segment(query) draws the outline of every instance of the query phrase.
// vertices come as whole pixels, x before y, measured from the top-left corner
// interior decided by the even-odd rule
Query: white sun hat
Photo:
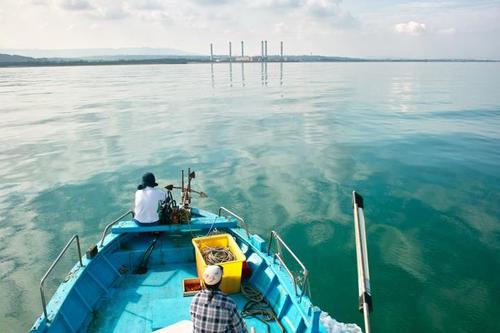
[[[215,285],[220,282],[222,278],[223,272],[220,266],[212,265],[211,266],[207,266],[202,276],[204,281],[206,285],[211,285],[209,286]]]

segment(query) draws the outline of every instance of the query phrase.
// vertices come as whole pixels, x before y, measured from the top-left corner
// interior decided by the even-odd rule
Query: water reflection
[[[268,66],[267,62],[261,62],[261,82],[262,86],[267,86],[268,82],[268,77],[267,64]]]
[[[413,77],[402,76],[394,78],[391,86],[391,97],[393,97],[391,101],[394,105],[398,105],[399,112],[406,113],[416,110],[411,106],[414,104],[415,94],[419,94],[419,88]]]
[[[264,82],[267,87],[268,79],[268,73],[267,68],[268,64],[266,61],[264,64],[264,78],[265,78]]]
[[[264,85],[264,64],[265,63],[261,62],[261,84]]]
[[[229,73],[230,87],[233,87],[233,82],[232,67],[232,62],[229,62]]]
[[[0,96],[4,112],[0,113],[2,153],[0,157],[0,210],[0,332],[27,331],[40,310],[36,284],[68,237],[79,232],[86,245],[96,240],[104,225],[128,207],[136,179],[146,170],[156,171],[161,184],[176,182],[179,168],[192,165],[202,172],[198,185],[211,196],[199,205],[213,212],[223,203],[252,223],[252,230],[263,235],[277,228],[310,268],[315,302],[342,318],[358,316],[350,288],[355,276],[349,195],[352,188],[362,188],[372,207],[385,207],[370,211],[369,243],[375,250],[370,258],[379,272],[379,290],[390,290],[391,283],[399,283],[410,294],[421,294],[413,309],[424,317],[438,319],[441,326],[457,330],[494,332],[495,316],[500,310],[494,296],[497,289],[500,206],[493,204],[500,200],[498,137],[500,99],[489,87],[498,86],[498,68],[485,65],[440,64],[435,68],[428,64],[287,64],[287,74],[282,63],[269,63],[271,86],[259,90],[266,79],[264,63],[254,63],[242,64],[242,83],[251,88],[236,94],[239,83],[227,90],[227,65],[214,63],[209,68],[197,64],[181,66],[113,66],[58,68],[14,68],[0,74]],[[379,295],[380,310],[390,314],[390,322],[376,321],[383,332],[411,331],[434,331],[437,323],[404,316],[405,295],[395,292]],[[411,110],[434,113],[410,117],[384,111],[402,104],[409,105]],[[208,70],[213,88],[217,69],[219,90],[200,89],[200,77],[207,81]],[[334,269],[320,264],[332,261],[347,269],[337,276]],[[144,119],[164,119],[146,126],[133,126]],[[467,321],[456,323],[457,316],[472,314]],[[410,77],[402,71],[410,65],[416,72]],[[291,84],[279,89],[277,79],[284,85],[284,73]],[[339,281],[333,285],[323,276],[335,276]],[[457,298],[468,302],[450,307]],[[353,117],[363,118],[363,123],[353,121]],[[224,176],[239,180],[229,183]],[[450,285],[443,289],[443,281],[450,281]],[[28,90],[40,95],[24,95]],[[446,255],[446,265],[439,264]],[[280,91],[285,97],[277,101]]]
[[[242,82],[242,86],[245,87],[245,75],[244,68],[244,64],[242,61],[241,66],[241,74]]]
[[[279,79],[279,86],[283,86],[284,82],[284,65],[281,61],[279,64],[279,74],[278,71],[278,62],[269,64],[263,60],[260,64],[260,80],[261,86],[267,86],[275,79],[277,87]],[[238,73],[233,73],[234,70],[239,71],[232,66],[237,66],[239,65],[233,62],[228,62],[226,67],[226,63],[210,63],[210,83],[212,88],[215,88],[216,84],[216,70],[222,71],[222,78],[224,77],[229,78],[227,82],[224,78],[222,84],[226,85],[228,81],[231,88],[236,84],[239,86],[238,78],[233,76],[238,76]],[[247,63],[241,62],[241,74],[241,87],[247,87],[249,83],[256,82],[255,79],[259,80],[259,78],[255,77],[258,72],[259,63]],[[228,73],[223,69],[228,67]],[[271,74],[268,70],[268,66],[270,67]],[[218,78],[220,84],[221,77]]]
[[[213,88],[215,84],[214,75],[214,67],[212,62],[211,64],[211,82],[212,88]]]
[[[280,86],[283,86],[283,62],[280,62]]]

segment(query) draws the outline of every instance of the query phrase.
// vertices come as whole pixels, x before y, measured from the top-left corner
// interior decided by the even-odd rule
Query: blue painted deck
[[[168,267],[156,267],[152,269],[145,275],[129,275],[120,283],[115,286],[96,313],[88,331],[90,333],[135,332],[149,332],[172,324],[181,320],[190,320],[189,309],[192,297],[182,297],[182,279],[196,276],[196,268],[194,263],[187,264],[175,264]],[[267,332],[265,324],[255,318],[245,319],[249,329],[252,325],[258,332]],[[240,311],[248,300],[241,294],[230,295],[236,302]],[[270,323],[272,333],[281,331],[276,323]]]
[[[133,274],[147,248],[153,241],[156,236],[150,232],[156,227],[137,227],[134,222],[124,222],[114,227],[112,233],[107,236],[96,257],[90,260],[83,257],[83,266],[75,265],[69,279],[61,284],[47,306],[49,321],[42,315],[36,322],[32,329],[32,333],[93,332],[148,332],[189,318],[189,308],[191,297],[182,297],[182,279],[196,276],[194,249],[191,241],[193,237],[205,235],[216,226],[219,231],[226,231],[235,237],[236,241],[246,257],[248,266],[253,271],[248,283],[262,293],[273,307],[275,313],[288,333],[321,333],[325,331],[319,324],[320,310],[312,304],[307,296],[297,297],[291,280],[286,271],[265,252],[266,244],[259,236],[254,235],[248,236],[244,230],[236,227],[222,228],[222,225],[235,222],[209,213],[194,216],[193,220],[200,220],[198,231],[193,228],[183,229],[187,225],[165,226],[158,226],[158,228],[175,227],[170,230],[162,229],[149,261],[149,271],[143,275]],[[246,320],[248,327],[255,327],[257,333],[268,332],[267,326],[258,319],[250,318]],[[247,301],[242,294],[231,295],[241,310]],[[275,322],[270,323],[272,333],[281,331]]]

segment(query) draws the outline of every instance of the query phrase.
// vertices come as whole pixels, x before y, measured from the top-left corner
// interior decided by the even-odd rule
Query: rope
[[[207,246],[201,250],[203,258],[208,265],[216,265],[223,262],[234,261],[235,257],[228,247],[209,247]]]
[[[247,284],[243,284],[241,287],[241,292],[248,300],[256,302],[260,302],[264,300],[264,296],[257,290],[255,288],[251,287]]]
[[[207,233],[206,236],[209,236],[210,235],[215,224],[218,216],[215,216],[213,221],[210,227],[210,228]],[[216,232],[217,230],[215,227],[214,231]]]
[[[241,292],[249,301],[246,303],[241,312],[242,318],[253,317],[259,320],[265,324],[267,328],[267,332],[271,333],[271,328],[269,324],[270,321],[276,321],[282,332],[286,332],[284,328],[279,320],[275,314],[272,308],[268,302],[260,292],[256,289],[246,284],[241,285]]]

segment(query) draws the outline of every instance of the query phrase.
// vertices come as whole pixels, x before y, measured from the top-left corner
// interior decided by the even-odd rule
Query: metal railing
[[[104,240],[110,228],[115,224],[119,222],[126,216],[130,214],[131,214],[133,218],[134,214],[134,211],[130,210],[128,211],[107,225],[106,226],[104,230],[101,238],[99,242],[101,244],[98,246],[102,247],[103,245]]]
[[[80,267],[83,267],[81,251],[79,239],[78,235],[75,234],[67,243],[57,257],[53,262],[43,277],[40,282],[40,289],[43,312],[48,323],[49,319],[47,313],[46,306],[46,302],[44,290],[44,283],[48,276],[52,271],[61,259],[68,249],[74,240],[76,239],[76,241],[78,252],[78,256]]]
[[[269,239],[267,254],[270,255],[273,242],[273,240],[276,240],[277,247],[277,251],[273,254],[273,258],[278,260],[279,262],[285,269],[292,279],[295,292],[296,296],[299,296],[301,300],[303,295],[306,293],[310,299],[311,296],[310,294],[309,279],[309,273],[305,266],[285,242],[284,242],[276,231],[271,231],[270,240]],[[283,258],[282,253],[282,247],[286,249],[289,254],[296,262],[300,266],[302,275],[300,278],[294,275],[286,264]],[[298,289],[298,285],[300,281],[300,287],[301,293],[299,294]]]
[[[231,211],[224,207],[220,207],[218,212],[218,216],[220,217],[222,212],[224,212],[235,218],[241,224],[245,230],[248,238],[250,234],[248,227],[246,223],[243,218],[242,218]]]
[[[357,259],[358,279],[359,301],[359,310],[363,312],[365,327],[365,333],[371,333],[369,318],[369,313],[372,309],[372,302],[370,284],[366,236],[365,222],[363,208],[364,210],[364,201],[361,195],[353,191],[352,204],[353,202],[356,249]]]

